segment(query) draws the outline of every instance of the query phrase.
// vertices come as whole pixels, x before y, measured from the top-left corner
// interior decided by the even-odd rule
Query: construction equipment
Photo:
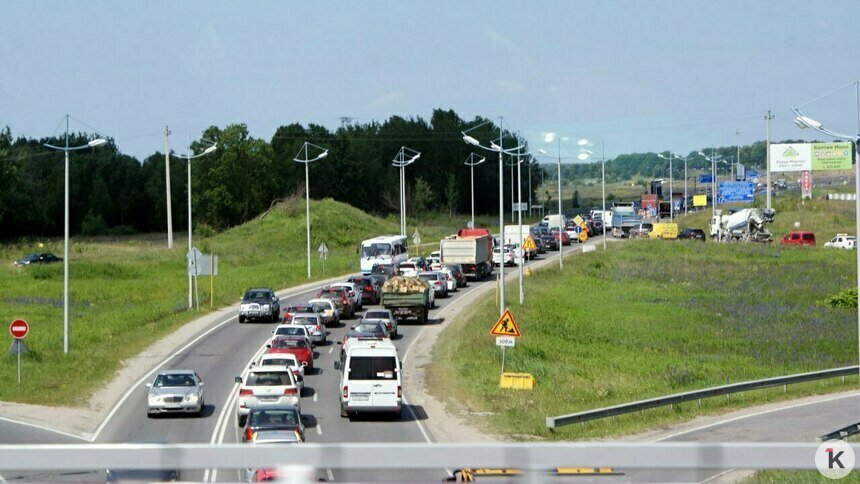
[[[749,208],[723,214],[723,210],[716,210],[715,215],[711,220],[710,229],[711,239],[720,242],[769,242],[773,240],[773,234],[765,227],[774,221],[775,210],[768,209]]]

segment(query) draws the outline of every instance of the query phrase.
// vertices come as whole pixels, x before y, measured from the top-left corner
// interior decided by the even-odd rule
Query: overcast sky
[[[774,110],[773,139],[805,137],[791,122],[791,108],[860,78],[859,1],[550,1],[305,1],[187,1],[3,1],[0,53],[0,125],[10,125],[14,135],[50,136],[66,112],[87,124],[72,127],[114,137],[121,150],[141,158],[163,147],[163,125],[172,126],[176,151],[183,151],[188,135],[212,125],[246,122],[253,135],[269,140],[278,125],[314,122],[335,129],[344,115],[365,122],[395,115],[429,117],[434,108],[453,109],[467,120],[476,115],[504,116],[508,128],[519,130],[534,145],[542,146],[546,132],[605,141],[607,154],[673,149],[679,151],[765,139],[765,111]],[[805,107],[807,114],[840,131],[857,132],[853,87]]]

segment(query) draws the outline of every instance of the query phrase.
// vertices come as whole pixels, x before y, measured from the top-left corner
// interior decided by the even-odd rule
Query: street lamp
[[[561,183],[561,156],[560,147],[561,137],[557,137],[557,175],[558,181],[558,219],[559,235],[558,233],[559,241],[559,269],[563,270],[563,237],[562,233],[564,230],[562,223],[562,206]],[[542,154],[547,154],[546,150],[540,149],[537,151]]]
[[[711,160],[712,166],[712,221],[715,216],[715,207],[717,198],[716,185],[716,161],[724,161],[717,157],[715,149],[712,148],[712,154],[710,157],[701,151],[696,152],[707,160]]]
[[[405,176],[404,171],[405,167],[413,163],[419,159],[422,153],[404,146],[402,146],[392,164],[394,166],[400,168],[400,198],[401,220],[401,235],[406,236],[406,227],[405,214],[406,210],[405,193]],[[412,156],[410,158],[406,159],[407,153]]]
[[[98,147],[107,143],[106,139],[100,138],[89,141],[84,145],[73,147],[69,147],[69,116],[68,113],[65,117],[66,130],[64,146],[55,146],[47,143],[43,143],[46,147],[64,152],[64,256],[63,260],[64,264],[64,288],[63,313],[64,335],[64,353],[68,355],[69,349],[69,152],[85,149]]]
[[[188,219],[187,223],[188,227],[188,250],[190,255],[192,248],[192,218],[191,173],[191,160],[197,158],[213,153],[217,148],[217,142],[208,147],[201,153],[193,156],[190,144],[188,153],[184,155],[180,155],[171,153],[171,155],[177,158],[186,159],[187,163],[187,201]],[[190,310],[193,306],[193,275],[188,270],[188,306]]]
[[[673,179],[672,162],[673,158],[681,158],[671,152],[669,152],[668,158],[660,153],[657,153],[657,156],[663,159],[667,159],[669,162],[669,189],[670,221],[673,221],[674,208],[673,191]]]
[[[860,81],[854,81],[856,102],[857,132],[855,136],[839,133],[826,128],[823,124],[803,114],[798,107],[792,108],[792,110],[796,116],[794,121],[797,126],[802,129],[810,128],[832,137],[845,140],[853,141],[855,146],[855,192],[856,196],[855,209],[855,233],[860,236]],[[858,288],[858,360],[860,360],[860,249],[857,249],[857,255],[856,262],[857,266]]]
[[[603,242],[603,250],[606,251],[606,229],[607,221],[605,220],[606,214],[605,174],[605,141],[601,140],[601,161],[602,183],[602,210],[601,214]],[[586,148],[581,148],[577,158],[581,161],[587,160],[594,153]],[[580,139],[577,144],[582,147],[590,147],[594,144],[586,139]]]
[[[311,270],[310,253],[311,249],[310,240],[309,198],[309,179],[308,166],[311,162],[319,160],[328,156],[329,150],[309,142],[304,142],[302,147],[292,161],[303,163],[305,168],[306,203],[306,231],[307,253],[307,273],[309,280],[311,277]],[[323,151],[314,158],[309,158],[309,147],[313,147]],[[300,160],[299,156],[304,152],[304,158]]]
[[[472,152],[467,159],[464,164],[470,167],[471,187],[471,220],[472,228],[476,227],[475,226],[475,213],[474,190],[474,167],[486,161],[485,157],[480,158],[478,161],[473,161],[479,156]]]
[[[485,147],[475,138],[467,134],[474,130],[490,123],[490,121],[486,121],[462,132],[464,142],[488,151],[499,152],[498,176],[499,186],[499,223],[500,239],[503,240],[504,236],[504,208],[503,177],[504,155],[525,155],[516,151],[524,147],[521,145],[511,150],[507,150],[503,148],[503,141],[504,137],[503,126],[503,118],[500,117],[499,134],[498,144],[491,142],[491,147]],[[505,309],[505,294],[504,263],[499,264],[499,313],[501,317],[504,313]],[[503,255],[504,244],[502,243],[500,249]]]

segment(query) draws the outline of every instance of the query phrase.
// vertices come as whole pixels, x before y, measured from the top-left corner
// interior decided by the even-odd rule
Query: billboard
[[[694,195],[693,198],[693,205],[696,207],[707,206],[707,195]]]
[[[754,199],[754,184],[751,182],[724,182],[719,182],[719,193],[718,202],[719,204],[734,202],[752,202]]]
[[[772,144],[770,148],[771,172],[800,171],[823,170],[852,170],[852,144],[848,142],[840,142],[838,143],[804,143]]]

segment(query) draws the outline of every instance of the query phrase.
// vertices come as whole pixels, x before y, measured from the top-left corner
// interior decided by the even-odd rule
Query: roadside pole
[[[210,308],[214,307],[214,269],[215,265],[214,258],[215,258],[214,254],[210,254]]]
[[[26,337],[29,332],[29,327],[26,321],[19,319],[13,321],[10,325],[9,329],[10,333],[13,338],[13,344],[9,351],[17,355],[17,383],[19,387],[22,381],[22,369],[21,354],[26,351],[26,347],[23,342],[23,338]]]

